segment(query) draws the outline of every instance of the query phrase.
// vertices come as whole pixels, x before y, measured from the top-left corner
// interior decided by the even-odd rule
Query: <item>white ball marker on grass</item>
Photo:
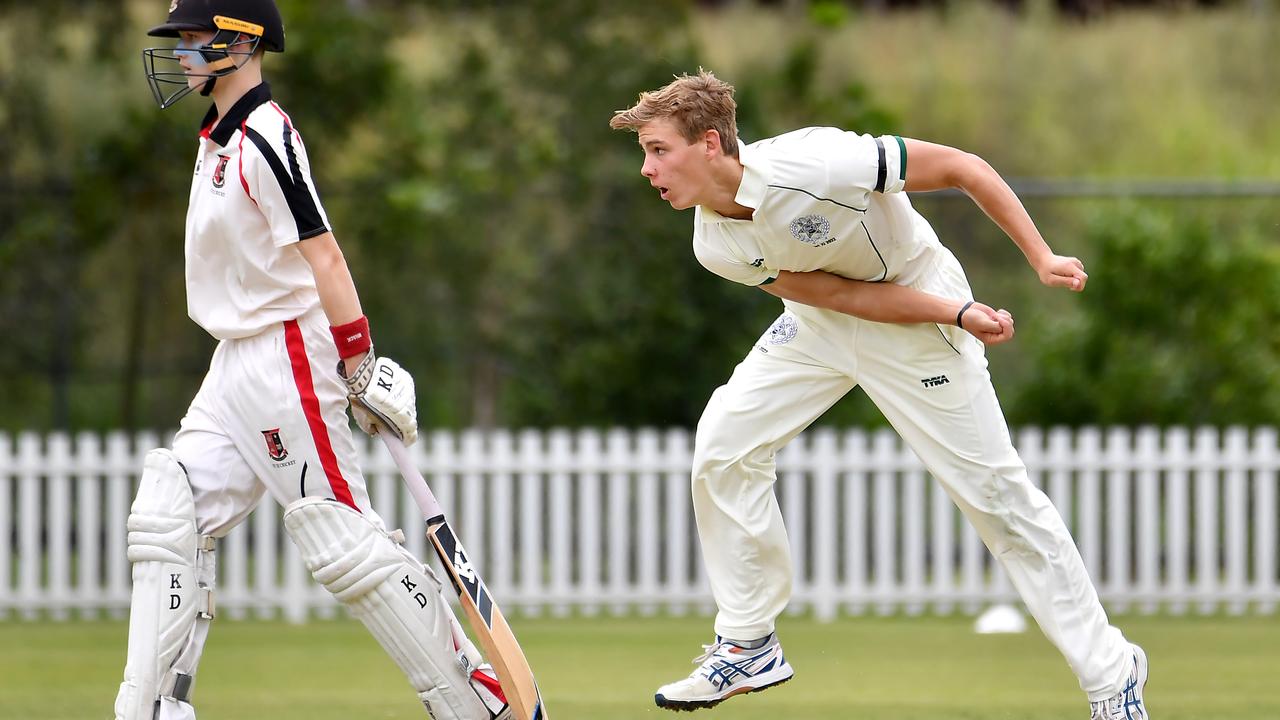
[[[984,611],[976,620],[974,629],[977,634],[1008,634],[1025,632],[1027,628],[1027,621],[1023,614],[1013,606],[1008,604],[997,604]]]

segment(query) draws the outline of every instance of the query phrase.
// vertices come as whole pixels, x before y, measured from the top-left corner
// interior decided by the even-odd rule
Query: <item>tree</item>
[[[1090,241],[1094,249],[1087,290],[1080,296],[1078,317],[1061,319],[1052,327],[1053,337],[1037,348],[1033,374],[1016,395],[1014,415],[1022,421],[1040,424],[1116,423],[1121,424],[1266,424],[1280,417],[1280,348],[1273,331],[1280,318],[1280,305],[1271,300],[1280,296],[1280,254],[1255,234],[1247,220],[1238,224],[1208,221],[1197,211],[1137,206],[1100,214],[1091,225]]]

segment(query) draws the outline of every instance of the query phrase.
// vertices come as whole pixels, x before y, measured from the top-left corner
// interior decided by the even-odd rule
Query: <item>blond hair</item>
[[[707,70],[700,68],[698,74],[693,76],[683,74],[659,90],[641,93],[638,102],[629,109],[616,111],[610,122],[612,128],[636,131],[649,122],[660,119],[670,120],[682,136],[691,143],[698,141],[707,130],[712,129],[718,131],[723,152],[729,156],[738,157],[738,146],[736,120],[736,106],[733,86],[720,80]]]

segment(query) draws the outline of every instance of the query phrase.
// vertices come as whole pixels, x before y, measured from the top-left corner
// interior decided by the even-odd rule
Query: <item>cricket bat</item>
[[[515,720],[547,720],[547,715],[530,666],[510,627],[444,516],[442,508],[417,468],[404,444],[390,432],[378,432],[381,438],[394,459],[410,492],[423,514],[427,525],[426,534],[458,596],[465,615],[488,661],[493,667]]]

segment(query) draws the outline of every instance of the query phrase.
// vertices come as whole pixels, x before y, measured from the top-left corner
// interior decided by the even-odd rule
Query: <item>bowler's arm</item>
[[[905,324],[918,323],[957,324],[987,344],[998,344],[1011,339],[1014,333],[1012,316],[1005,310],[997,311],[981,303],[973,302],[965,309],[966,301],[944,298],[894,283],[857,281],[822,271],[800,272],[781,271],[775,281],[759,287],[780,298],[876,322]]]
[[[1053,254],[1019,199],[1002,177],[981,157],[948,146],[904,138],[908,161],[904,189],[909,192],[929,191],[954,188],[966,193],[1018,246],[1045,285],[1083,291],[1088,278],[1079,259]]]

